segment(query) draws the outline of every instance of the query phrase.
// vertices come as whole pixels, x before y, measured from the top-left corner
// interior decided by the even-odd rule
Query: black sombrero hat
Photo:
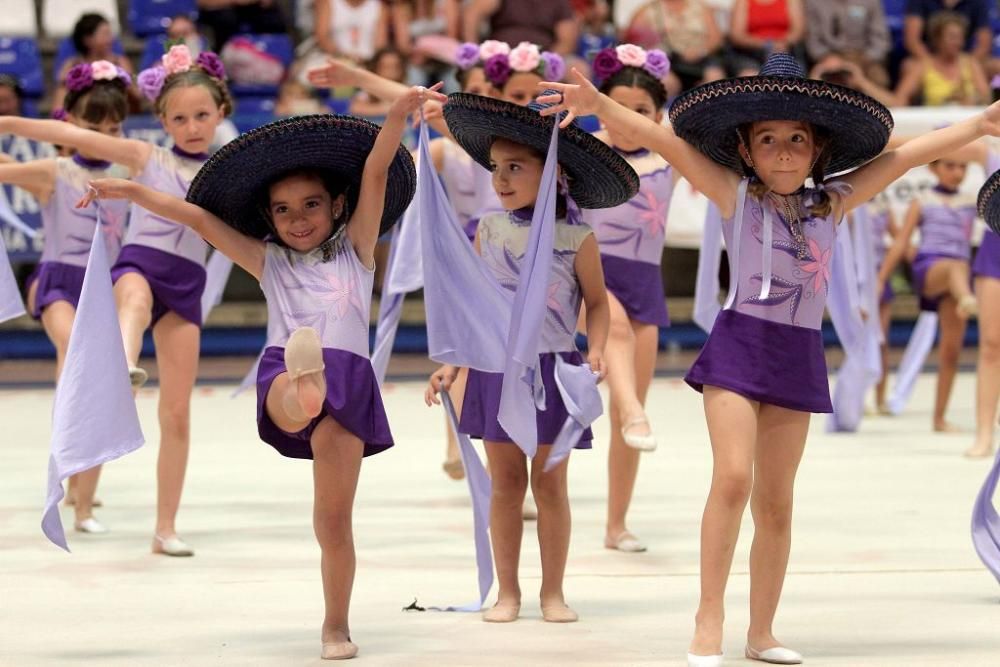
[[[892,115],[885,106],[868,96],[849,88],[806,77],[801,65],[790,55],[778,53],[769,57],[758,75],[721,80],[699,86],[677,97],[670,106],[669,119],[676,134],[718,163],[743,173],[742,162],[738,153],[739,138],[736,130],[743,124],[767,120],[790,120],[807,122],[824,128],[830,135],[830,159],[825,169],[826,174],[840,173],[862,165],[882,152],[894,126]]]
[[[359,194],[359,185],[365,162],[379,132],[379,126],[366,120],[346,115],[320,114],[284,119],[269,123],[244,134],[224,146],[206,162],[191,183],[186,200],[208,210],[241,232],[262,239],[274,232],[262,199],[268,185],[284,174],[297,169],[312,169],[324,175],[328,182],[344,184],[350,212],[354,210]],[[408,151],[400,144],[389,170],[380,234],[391,228],[408,206],[415,193],[416,175],[413,161]]]
[[[450,131],[461,146],[476,162],[489,170],[490,164],[490,149],[495,138],[505,138],[534,148],[545,154],[548,149],[555,118],[540,116],[539,111],[549,106],[534,102],[523,106],[487,97],[463,93],[456,93],[449,96],[444,108],[444,116]],[[578,127],[575,122],[559,132],[558,160],[568,176],[570,195],[581,209],[609,208],[625,203],[638,193],[639,178],[629,164],[619,155],[604,143]]]
[[[980,216],[984,219],[991,230],[996,233],[1000,234],[1000,196],[998,196],[998,190],[1000,190],[1000,171],[996,171],[989,177],[980,190],[978,197],[978,211]]]

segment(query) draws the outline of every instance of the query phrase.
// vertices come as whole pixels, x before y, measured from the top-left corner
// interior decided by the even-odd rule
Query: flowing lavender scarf
[[[25,314],[25,309],[23,305],[14,275],[7,257],[7,251],[1,234],[0,237],[0,323]]]
[[[984,564],[1000,583],[1000,518],[993,503],[993,499],[1000,477],[1000,451],[997,452],[991,469],[984,482],[978,494],[974,504],[971,526],[972,537],[975,550]]]
[[[216,250],[211,255],[206,266],[206,283],[201,302],[202,322],[206,321],[213,308],[221,303],[224,290],[232,270],[233,262],[224,254]]]
[[[694,301],[693,319],[698,326],[708,334],[711,330],[715,321],[722,308],[719,302],[720,283],[718,278],[721,259],[723,235],[721,214],[717,206],[710,201],[707,208],[703,231],[703,238],[699,254]]]
[[[59,512],[59,503],[64,495],[62,482],[71,476],[125,455],[139,448],[144,442],[128,377],[128,370],[120,332],[105,245],[102,234],[94,234],[79,302],[71,332],[65,361],[55,394],[46,502],[41,527],[48,539],[69,552]]]
[[[934,344],[938,328],[938,313],[931,311],[921,311],[910,337],[899,365],[893,390],[887,402],[890,412],[895,415],[901,414],[905,410],[914,389],[915,383]]]

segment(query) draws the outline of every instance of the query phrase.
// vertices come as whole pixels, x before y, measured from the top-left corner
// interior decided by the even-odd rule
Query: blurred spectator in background
[[[85,13],[76,22],[71,37],[76,55],[66,60],[57,74],[57,88],[53,96],[52,108],[61,108],[65,92],[64,82],[69,70],[77,64],[105,60],[117,65],[130,74],[134,75],[133,65],[127,57],[113,53],[114,35],[111,24],[103,15],[96,13]],[[129,88],[130,107],[137,109],[141,102],[137,89],[134,85]]]
[[[20,116],[21,112],[22,93],[20,85],[18,81],[14,76],[7,74],[0,74],[0,116],[7,115]]]
[[[333,56],[347,58],[360,63],[370,60],[376,52],[388,45],[389,12],[381,0],[315,0],[315,40],[321,56]],[[325,61],[325,57],[320,57],[320,64]]]
[[[915,58],[905,61],[901,78],[896,90],[897,104],[902,105],[921,103],[928,106],[986,104],[991,98],[991,91],[983,68],[978,60],[964,50],[969,26],[968,20],[961,14],[948,11],[935,14],[928,20],[928,34],[930,51],[919,60]]]
[[[390,23],[393,43],[400,52],[409,59],[408,81],[415,85],[425,85],[442,80],[450,74],[461,31],[461,0],[390,0]]]
[[[804,56],[802,42],[805,32],[804,8],[801,0],[735,0],[732,6],[730,39],[732,50],[730,69],[735,76],[755,75],[770,53],[777,52],[789,53],[801,60]]]
[[[406,61],[400,52],[391,48],[380,49],[367,65],[367,69],[379,77],[398,83],[404,82],[406,77]],[[351,98],[349,113],[353,115],[375,117],[385,116],[393,100],[384,100],[369,94],[361,89]]]
[[[897,101],[895,94],[888,88],[873,81],[866,76],[865,72],[855,61],[844,58],[838,55],[830,54],[814,66],[810,72],[809,77],[848,87],[859,91],[875,99],[888,107],[896,105]]]
[[[170,23],[167,28],[166,32],[167,40],[174,41],[180,40],[186,45],[191,53],[192,57],[196,57],[207,45],[207,41],[198,31],[197,26],[190,16],[183,15],[177,15],[172,18]]]
[[[480,32],[485,22],[489,23],[488,38],[516,45],[522,42],[536,43],[541,49],[565,55],[574,54],[578,39],[578,26],[569,0],[469,0],[463,15],[463,41],[477,43],[481,41]]]
[[[949,11],[962,15],[967,21],[967,32],[963,44],[963,49],[969,52],[980,62],[984,62],[990,57],[992,46],[992,32],[990,26],[988,0],[907,0],[904,21],[904,45],[907,52],[916,58],[923,60],[931,56],[931,39],[930,20],[932,16],[943,11]]]
[[[241,32],[260,33],[285,33],[287,28],[277,0],[196,0],[199,11],[198,23],[208,28],[212,34],[214,51],[220,52],[225,43],[233,36]]]
[[[822,64],[828,59],[845,60],[856,63],[863,71],[866,78],[883,87],[890,85],[885,60],[891,46],[891,37],[886,23],[882,0],[806,0],[806,52],[813,63]]]
[[[664,82],[670,96],[674,96],[682,90],[691,88],[699,84],[724,78],[725,74],[720,53],[724,37],[715,19],[713,10],[701,0],[652,0],[638,9],[626,31],[624,41],[640,45],[647,49],[660,48],[668,54],[671,62],[671,68]]]
[[[329,111],[316,95],[312,88],[304,85],[297,79],[290,77],[283,82],[279,90],[279,96],[276,102],[274,112],[276,116],[289,116],[325,113]]]
[[[579,36],[576,54],[582,58],[592,61],[596,54],[605,48],[616,45],[618,41],[615,27],[611,20],[611,12],[608,3],[604,0],[572,0],[572,6],[577,24]]]

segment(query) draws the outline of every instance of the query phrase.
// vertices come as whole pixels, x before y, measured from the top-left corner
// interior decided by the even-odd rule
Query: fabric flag
[[[138,449],[144,442],[132,393],[117,315],[105,245],[102,235],[95,233],[85,274],[79,303],[71,331],[65,363],[55,393],[46,503],[41,525],[43,532],[55,544],[69,552],[59,512],[59,502],[64,496],[62,482],[74,474],[88,470]]]
[[[938,314],[933,311],[921,311],[910,337],[897,371],[896,381],[891,394],[887,402],[890,412],[894,415],[900,414],[905,410],[914,389],[915,383],[934,344],[938,327]]]
[[[703,240],[699,254],[694,301],[693,318],[696,324],[706,332],[710,332],[719,313],[722,309],[719,299],[720,286],[719,277],[723,239],[721,214],[717,206],[710,201],[707,208],[703,232]]]
[[[564,361],[561,356],[556,356],[555,379],[569,415],[554,442],[545,463],[543,470],[547,473],[568,457],[574,446],[578,443],[586,428],[603,413],[603,402],[599,392],[595,389],[595,377],[588,363],[577,366]]]
[[[971,529],[974,547],[981,560],[1000,583],[1000,517],[993,502],[994,495],[1000,478],[1000,450],[998,450],[991,469],[978,494],[974,504]]]
[[[11,206],[4,188],[0,186],[0,220],[32,239],[38,238],[39,231],[31,227],[20,218]]]
[[[202,322],[206,322],[210,313],[222,301],[223,293],[227,283],[234,263],[220,251],[216,250],[212,254],[206,265],[206,282],[201,301]]]
[[[7,257],[7,253],[2,234],[0,234],[0,323],[25,314],[25,309],[21,299],[16,280]]]

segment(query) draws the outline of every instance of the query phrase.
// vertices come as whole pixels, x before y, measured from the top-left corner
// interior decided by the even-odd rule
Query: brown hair
[[[941,11],[933,14],[928,20],[927,29],[928,40],[931,46],[936,48],[946,28],[951,25],[955,25],[961,28],[964,36],[968,34],[969,24],[968,20],[964,15],[951,11]]]
[[[123,81],[117,78],[113,80],[96,80],[91,87],[80,91],[68,91],[65,96],[63,106],[65,112],[90,123],[96,124],[109,119],[114,122],[123,122],[128,114],[128,103],[126,87]]]
[[[225,116],[232,114],[234,107],[232,98],[225,82],[211,76],[198,67],[193,67],[187,71],[175,73],[166,79],[161,90],[154,103],[154,109],[157,115],[163,116],[166,112],[166,97],[174,89],[186,87],[203,86],[209,91],[218,107],[223,109]]]
[[[828,134],[823,128],[807,123],[811,130],[814,143],[820,147],[820,152],[813,164],[810,175],[816,188],[822,185],[824,181],[826,168],[829,162],[828,139]],[[769,187],[761,181],[754,170],[741,157],[741,163],[745,175],[751,178],[748,191],[753,197],[759,201],[770,191]],[[828,217],[832,212],[832,202],[828,194],[824,191],[819,191],[815,199],[815,203],[809,208],[810,215],[816,217]],[[738,129],[741,143],[749,154],[751,123],[742,125]]]

